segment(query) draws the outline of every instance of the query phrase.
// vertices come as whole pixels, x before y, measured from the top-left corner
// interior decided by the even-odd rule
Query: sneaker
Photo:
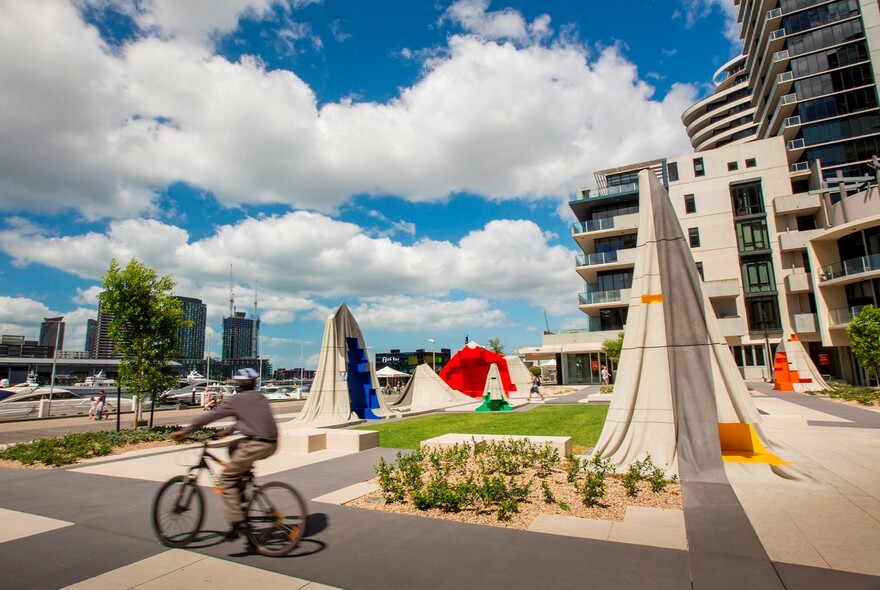
[[[238,522],[232,524],[227,532],[225,536],[225,540],[230,542],[238,539],[244,530],[244,525],[242,522]]]

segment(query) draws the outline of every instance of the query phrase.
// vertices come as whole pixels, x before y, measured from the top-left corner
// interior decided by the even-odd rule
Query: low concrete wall
[[[533,444],[540,446],[548,443],[559,452],[560,456],[564,457],[572,452],[572,445],[570,437],[555,436],[530,436],[508,435],[470,434],[466,434],[450,433],[422,441],[421,446],[431,448],[441,448],[454,446],[456,444],[462,444],[473,445],[474,441],[480,442],[485,440],[492,441],[503,441],[509,439],[526,439]]]

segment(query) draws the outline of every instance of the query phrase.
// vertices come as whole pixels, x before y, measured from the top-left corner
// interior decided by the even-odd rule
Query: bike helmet
[[[234,375],[232,376],[232,380],[237,381],[255,381],[259,378],[258,374],[254,369],[250,368],[243,368],[235,371]]]

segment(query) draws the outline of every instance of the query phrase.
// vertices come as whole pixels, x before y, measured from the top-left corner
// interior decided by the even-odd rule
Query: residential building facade
[[[681,118],[696,153],[596,172],[596,188],[583,189],[570,205],[578,221],[571,232],[583,253],[576,258],[576,270],[586,283],[577,305],[587,316],[587,328],[544,335],[541,347],[519,349],[529,359],[555,358],[560,383],[599,383],[599,367],[607,361],[601,353],[602,341],[616,336],[625,325],[638,217],[637,171],[650,167],[668,189],[718,323],[745,378],[771,379],[772,350],[784,332],[797,333],[822,373],[857,383],[871,381],[850,354],[846,326],[864,305],[880,305],[880,198],[877,193],[880,146],[880,108],[873,66],[880,52],[880,5],[866,0],[736,0],[744,52],[721,67],[714,76],[715,91],[686,110]]]

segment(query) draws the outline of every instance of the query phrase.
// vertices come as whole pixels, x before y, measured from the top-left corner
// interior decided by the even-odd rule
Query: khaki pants
[[[232,523],[243,522],[245,518],[242,510],[240,496],[240,488],[241,476],[250,470],[254,462],[273,455],[277,448],[277,442],[266,442],[247,439],[240,439],[233,442],[230,446],[230,461],[222,473],[220,479],[224,509],[227,522]]]

